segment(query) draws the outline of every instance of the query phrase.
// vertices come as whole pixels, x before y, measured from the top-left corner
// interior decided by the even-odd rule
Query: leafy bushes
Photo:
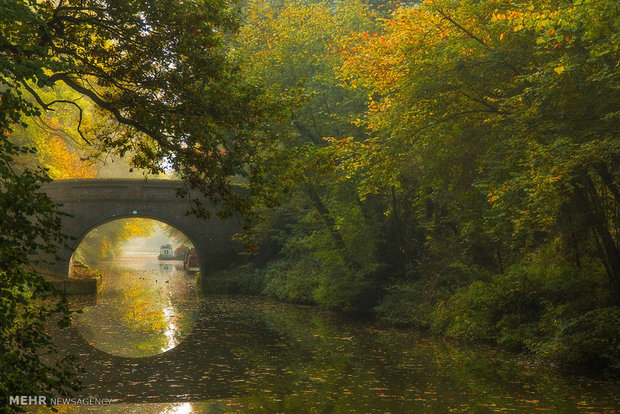
[[[316,261],[312,256],[298,258],[300,260],[290,260],[284,259],[275,261],[269,264],[264,274],[265,280],[265,287],[263,293],[285,300],[298,303],[312,303],[312,293],[318,287],[321,274],[320,263]]]
[[[370,274],[348,272],[342,261],[311,255],[283,258],[269,262],[267,266],[260,269],[248,265],[211,276],[207,281],[207,291],[222,293],[261,294],[291,302],[316,304],[348,311],[363,311],[380,295],[382,300],[374,309],[377,316],[391,323],[429,329],[437,333],[461,340],[496,344],[513,350],[527,352],[575,371],[620,371],[620,308],[604,305],[611,302],[602,265],[593,259],[584,260],[581,270],[562,262],[550,262],[544,253],[509,267],[506,272],[489,277],[480,270],[460,265],[447,267],[444,274],[435,277],[394,283],[387,289],[379,289]],[[466,285],[450,289],[450,285],[457,283],[456,274],[461,274]],[[475,272],[481,280],[475,280]]]
[[[299,303],[311,303],[331,308],[335,308],[347,311],[361,311],[367,305],[370,286],[368,275],[363,272],[353,272],[346,267],[341,258],[335,254],[330,258],[314,255],[301,256],[273,261],[267,266],[263,274],[264,280],[263,294],[287,301]]]
[[[458,262],[447,265],[443,264],[438,260],[433,260],[433,266],[420,266],[419,272],[420,276],[412,280],[399,280],[393,283],[386,289],[386,293],[379,304],[374,309],[380,318],[398,325],[410,325],[426,329],[431,327],[432,321],[432,315],[437,303],[450,297],[458,287],[466,286],[474,280],[488,280],[488,272],[479,266],[469,265]]]
[[[393,323],[427,328],[458,339],[493,343],[572,365],[615,366],[617,359],[615,330],[603,331],[605,324],[616,322],[611,294],[620,306],[620,275],[612,264],[618,256],[619,200],[618,101],[615,92],[617,69],[608,64],[617,61],[617,2],[602,0],[574,7],[571,2],[526,2],[516,11],[512,2],[435,0],[397,8],[387,19],[378,19],[362,7],[340,14],[341,3],[328,9],[287,1],[272,9],[250,1],[251,14],[236,50],[249,62],[246,73],[276,91],[300,90],[307,96],[269,136],[278,137],[278,149],[262,164],[270,196],[256,204],[266,220],[252,230],[265,239],[273,254],[260,272],[261,292],[287,301],[306,302],[348,310],[374,310],[380,317]],[[278,34],[267,44],[254,34]],[[322,30],[307,22],[307,15],[316,16]],[[346,16],[359,16],[349,23]]]
[[[523,340],[527,338],[532,325],[538,318],[543,307],[544,298],[540,294],[542,287],[540,278],[530,272],[522,266],[514,266],[505,273],[495,276],[490,282],[476,281],[467,287],[457,291],[449,300],[439,302],[432,317],[434,330],[456,338],[471,340],[490,342],[494,341],[502,345],[517,349],[524,348]]]
[[[573,267],[561,264],[547,265],[539,260],[532,262],[522,262],[495,276],[489,282],[475,281],[466,287],[459,289],[449,298],[438,302],[430,318],[433,331],[458,339],[494,343],[511,349],[530,352],[540,357],[552,360],[567,368],[575,370],[618,370],[620,366],[620,309],[616,307],[599,307],[605,286],[604,270],[594,262],[579,271]]]
[[[371,282],[370,275],[363,272],[352,272],[348,270],[342,261],[337,258],[328,261],[324,257],[313,255],[293,257],[270,261],[265,268],[257,268],[252,265],[247,265],[216,273],[208,276],[202,289],[209,293],[242,294],[260,294],[277,298],[284,301],[296,303],[315,304],[344,311],[363,312],[368,310],[368,305],[377,302],[377,290]]]
[[[489,276],[480,269],[459,264],[447,267],[434,276],[430,275],[411,281],[400,281],[391,285],[376,311],[379,317],[392,323],[427,328],[439,334],[461,340],[496,344],[509,349],[531,353],[537,357],[555,362],[568,370],[600,372],[606,370],[620,372],[620,308],[611,305],[612,299],[608,288],[603,264],[597,259],[583,257],[580,269],[558,258],[554,248],[539,251],[509,268],[505,272]],[[461,282],[456,277],[457,273],[461,275]]]
[[[605,307],[596,309],[579,316],[562,321],[558,325],[551,338],[538,344],[534,349],[537,354],[557,361],[564,366],[576,370],[582,370],[599,371],[608,368],[620,373],[620,309],[616,307]]]
[[[395,284],[389,287],[386,294],[379,305],[374,308],[378,316],[383,319],[391,323],[398,325],[412,325],[419,328],[429,328],[431,321],[429,317],[433,310],[437,300],[437,292],[429,290],[426,281],[422,280],[418,280],[413,282],[403,282]]]

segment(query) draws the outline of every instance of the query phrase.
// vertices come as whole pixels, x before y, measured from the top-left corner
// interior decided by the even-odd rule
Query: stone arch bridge
[[[201,283],[210,272],[228,267],[232,263],[240,261],[243,249],[241,243],[232,240],[232,236],[240,230],[240,222],[234,218],[222,220],[215,217],[216,210],[212,203],[204,198],[203,204],[211,213],[211,219],[205,220],[186,214],[190,209],[190,198],[197,198],[196,193],[184,198],[177,197],[177,189],[183,184],[179,181],[164,180],[107,179],[73,179],[54,181],[43,186],[43,191],[55,202],[61,204],[61,210],[70,215],[63,217],[62,225],[64,234],[73,237],[69,242],[69,249],[62,249],[58,254],[60,258],[50,270],[56,275],[61,275],[68,278],[71,269],[73,253],[86,234],[101,224],[121,218],[148,218],[158,220],[174,227],[184,233],[192,242],[197,250],[200,260]]]

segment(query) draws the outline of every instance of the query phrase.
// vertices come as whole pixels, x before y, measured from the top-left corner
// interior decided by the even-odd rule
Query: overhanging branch
[[[123,115],[118,108],[114,107],[112,103],[108,102],[103,99],[92,90],[81,85],[65,73],[57,73],[50,76],[48,79],[51,83],[55,83],[58,79],[74,90],[88,97],[96,104],[103,109],[111,113],[118,122],[124,125],[130,126],[154,139],[157,143],[162,144],[161,137],[152,130],[148,129],[143,125]]]
[[[74,106],[78,109],[79,113],[79,118],[78,122],[77,131],[81,138],[89,145],[91,145],[90,141],[84,136],[81,130],[81,126],[83,121],[83,109],[76,102],[69,100],[55,100],[46,104],[37,93],[37,92],[28,85],[27,82],[22,82],[22,84],[27,91],[32,95],[37,102],[44,110],[48,111],[52,111],[51,106],[58,103],[66,103]]]

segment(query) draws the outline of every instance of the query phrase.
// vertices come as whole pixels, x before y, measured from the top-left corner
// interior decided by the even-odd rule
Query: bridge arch
[[[243,250],[240,243],[232,240],[232,236],[240,230],[240,223],[234,218],[223,220],[216,218],[217,209],[206,199],[201,200],[211,213],[211,219],[204,220],[188,214],[190,203],[187,198],[177,198],[177,190],[183,183],[169,180],[147,180],[90,179],[92,180],[58,180],[45,185],[43,189],[54,202],[61,204],[61,210],[67,214],[62,220],[63,233],[71,237],[66,248],[58,252],[59,258],[50,270],[58,276],[68,277],[74,252],[87,233],[101,225],[114,220],[126,218],[148,218],[163,222],[181,231],[192,241],[200,259],[200,274],[201,282],[205,280],[209,272],[222,269],[242,259],[240,254]],[[192,199],[201,197],[193,194]]]
[[[188,228],[183,221],[172,218],[168,215],[155,209],[148,209],[144,212],[131,209],[131,213],[127,214],[125,209],[111,212],[109,217],[103,218],[87,229],[79,236],[69,242],[71,255],[67,271],[68,276],[72,273],[73,259],[73,254],[77,249],[85,237],[92,231],[105,224],[118,220],[125,219],[138,218],[151,219],[163,223],[180,231],[189,239],[197,251],[200,262],[200,269],[207,269],[208,264],[203,260],[204,252],[208,247],[203,245],[203,238],[196,234],[196,229]]]

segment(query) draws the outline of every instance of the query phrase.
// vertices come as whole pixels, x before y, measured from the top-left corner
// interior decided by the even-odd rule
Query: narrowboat
[[[169,260],[173,259],[173,252],[172,248],[170,244],[165,244],[167,245],[162,245],[160,249],[160,253],[158,257],[159,260]]]
[[[200,263],[199,258],[195,249],[191,249],[187,254],[184,263],[184,269],[186,272],[193,273],[198,272],[199,270]]]

